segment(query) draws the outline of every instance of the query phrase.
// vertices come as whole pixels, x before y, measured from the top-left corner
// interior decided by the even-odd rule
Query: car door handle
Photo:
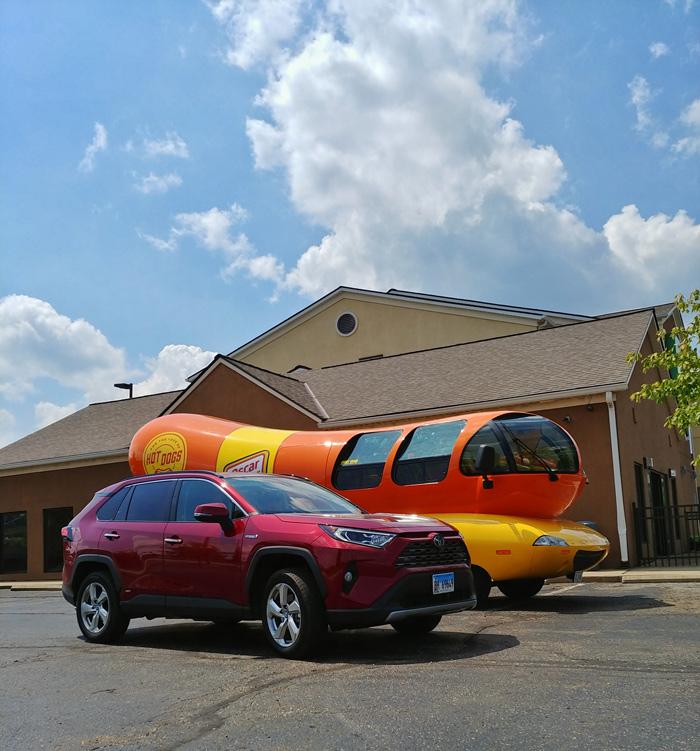
[[[108,539],[111,540],[119,539],[120,535],[116,532],[112,532],[103,533],[105,534],[103,536]]]
[[[183,540],[179,537],[177,536],[173,536],[175,537],[168,537],[164,538],[164,542],[174,545],[175,544],[182,544]]]

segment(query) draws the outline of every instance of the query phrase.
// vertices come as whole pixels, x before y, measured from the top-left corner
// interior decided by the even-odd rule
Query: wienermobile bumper
[[[457,528],[464,538],[470,551],[473,565],[483,568],[494,582],[522,579],[544,579],[565,576],[576,578],[576,574],[595,567],[608,555],[610,544],[605,536],[585,525],[564,519],[539,519],[523,517],[475,514],[440,514],[439,518]]]

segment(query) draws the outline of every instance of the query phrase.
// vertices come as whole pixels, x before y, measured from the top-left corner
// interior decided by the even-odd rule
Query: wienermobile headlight
[[[556,536],[548,535],[542,535],[534,541],[533,546],[549,546],[568,547],[568,542],[562,538]]]

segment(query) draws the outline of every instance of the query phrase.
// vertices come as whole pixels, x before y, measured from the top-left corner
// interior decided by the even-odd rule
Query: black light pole
[[[114,387],[120,389],[129,390],[129,399],[133,398],[133,383],[114,383]]]

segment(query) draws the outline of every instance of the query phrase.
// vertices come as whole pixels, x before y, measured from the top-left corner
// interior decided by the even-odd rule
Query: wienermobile
[[[546,578],[566,576],[578,581],[584,571],[603,561],[609,550],[609,540],[589,526],[559,518],[582,492],[585,481],[579,450],[568,432],[542,415],[495,411],[468,414],[433,421],[362,430],[296,431],[258,427],[196,414],[171,414],[151,420],[136,433],[130,445],[129,462],[134,475],[193,469],[226,472],[291,474],[306,477],[345,496],[365,510],[434,516],[458,528],[470,549],[479,602],[485,602],[493,585],[509,598],[522,599],[538,594]]]

